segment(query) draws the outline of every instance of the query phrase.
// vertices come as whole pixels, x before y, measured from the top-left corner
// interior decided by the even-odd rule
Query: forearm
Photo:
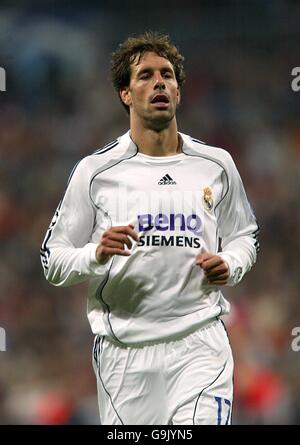
[[[230,275],[226,285],[232,286],[240,282],[244,275],[249,271],[256,261],[257,254],[257,250],[256,241],[253,237],[249,236],[244,236],[235,239],[229,242],[224,244],[222,248],[222,252],[218,252],[218,255],[222,257],[227,263],[229,267],[229,271]]]
[[[46,279],[53,285],[66,287],[83,282],[95,276],[104,277],[108,270],[108,265],[99,265],[96,259],[96,252],[97,244],[89,243],[82,248],[62,247],[58,247],[52,248],[48,264],[44,269]]]

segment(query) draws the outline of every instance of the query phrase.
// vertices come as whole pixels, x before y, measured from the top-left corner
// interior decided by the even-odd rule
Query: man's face
[[[156,130],[160,130],[167,127],[175,115],[177,106],[180,99],[180,93],[172,64],[165,58],[160,56],[153,52],[146,52],[138,62],[138,57],[131,65],[131,75],[129,87],[124,88],[120,93],[123,101],[130,109],[130,117],[135,121],[139,120],[146,127]]]

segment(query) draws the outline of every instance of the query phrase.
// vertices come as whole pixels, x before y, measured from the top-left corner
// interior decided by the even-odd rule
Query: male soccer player
[[[258,228],[232,157],[222,149],[209,146],[177,130],[176,112],[184,79],[183,58],[167,36],[151,32],[136,38],[129,38],[119,46],[112,59],[112,77],[114,86],[130,116],[130,131],[80,161],[73,171],[63,198],[48,229],[41,251],[41,257],[46,278],[55,286],[67,286],[89,280],[88,317],[94,334],[93,363],[97,378],[100,418],[102,424],[118,425],[127,424],[227,424],[231,423],[233,362],[230,344],[220,317],[229,312],[229,303],[222,295],[221,286],[237,284],[256,261]]]

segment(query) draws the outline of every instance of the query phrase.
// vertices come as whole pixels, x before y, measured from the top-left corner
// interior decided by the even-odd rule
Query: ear
[[[181,93],[179,88],[177,88],[177,105],[181,104],[180,103],[181,97]]]
[[[131,94],[129,88],[130,87],[125,87],[119,91],[120,96],[122,101],[125,105],[130,106],[132,102],[131,99]]]

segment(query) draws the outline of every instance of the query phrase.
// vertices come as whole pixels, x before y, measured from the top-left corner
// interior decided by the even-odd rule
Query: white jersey
[[[230,274],[229,285],[237,284],[255,262],[258,244],[256,238],[258,227],[244,190],[242,182],[230,154],[222,149],[209,146],[187,135],[179,133],[183,141],[182,154],[165,157],[153,157],[140,153],[128,132],[115,141],[80,161],[72,172],[66,191],[47,232],[41,251],[41,257],[46,278],[55,286],[69,286],[89,279],[88,304],[88,316],[93,332],[122,343],[129,344],[157,341],[178,338],[196,330],[218,316],[229,312],[230,306],[218,286],[208,284],[200,267],[195,264],[196,255],[203,252],[217,253],[225,259],[229,266]],[[104,231],[110,227],[132,224],[139,235],[139,242],[134,241],[130,257],[114,255],[106,265],[99,265],[96,260],[96,249]]]

